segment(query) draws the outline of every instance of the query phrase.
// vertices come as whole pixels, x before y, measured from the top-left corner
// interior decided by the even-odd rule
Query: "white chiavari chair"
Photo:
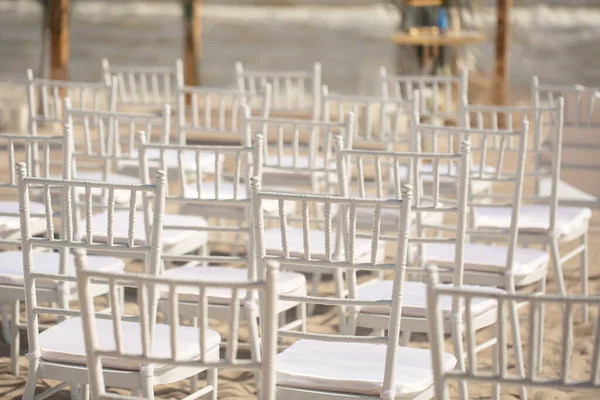
[[[335,196],[269,192],[263,191],[258,178],[252,178],[254,225],[257,247],[257,266],[262,269],[271,262],[330,268],[335,276],[347,270],[386,270],[394,275],[395,296],[389,301],[376,302],[359,300],[351,296],[279,296],[282,300],[348,307],[374,305],[391,308],[388,336],[368,336],[338,335],[328,331],[312,332],[278,331],[281,337],[298,340],[276,357],[275,364],[278,397],[289,399],[382,399],[411,398],[428,399],[432,397],[432,370],[428,350],[397,346],[401,327],[402,289],[405,275],[408,232],[411,198],[411,187],[402,186],[402,199],[363,199]],[[379,215],[382,208],[393,208],[400,214],[400,224],[394,239],[397,243],[397,253],[394,261],[387,263],[378,259],[377,250],[373,251],[367,260],[358,261],[354,252],[358,234],[354,224],[357,207],[372,207],[375,215]],[[267,239],[264,230],[265,221],[261,203],[266,200],[277,200],[281,211],[285,202],[298,202],[304,211],[301,232],[302,242],[299,248],[288,242],[290,237],[285,213],[277,222],[278,238]],[[311,208],[311,203],[319,203],[324,210],[326,229],[317,236],[313,235],[311,220],[307,210]],[[342,258],[335,258],[336,240],[333,234],[334,217],[332,211],[334,205],[339,209],[338,216],[344,232],[342,240],[346,252]],[[453,369],[457,360],[450,354],[443,356],[442,369]],[[379,229],[375,228],[369,240],[373,249],[379,248],[378,242],[382,241]],[[276,239],[280,244],[278,253],[268,252],[267,245]],[[323,251],[327,256],[323,258],[312,255]]]
[[[442,127],[422,124],[418,126],[418,136],[430,136],[430,141],[437,145],[433,149],[450,148],[458,141],[467,140],[471,142],[471,151],[470,182],[469,186],[467,242],[463,248],[464,272],[463,282],[467,284],[499,287],[513,294],[517,289],[536,284],[536,292],[544,292],[549,260],[548,252],[518,246],[520,234],[518,227],[520,220],[520,207],[522,198],[528,140],[528,121],[523,119],[519,130],[508,129],[497,129]],[[455,269],[455,245],[450,243],[429,243],[422,246],[420,263],[424,266],[433,265],[447,269]],[[473,222],[481,207],[488,207],[493,210],[506,209],[510,214],[510,222],[505,229],[498,229]],[[525,374],[519,331],[518,305],[512,304],[509,315],[515,354],[515,361],[518,373]],[[471,189],[479,181],[492,183],[495,189],[491,192],[479,193]],[[439,227],[423,225],[427,228],[447,230],[445,226]],[[544,334],[541,328],[539,334]],[[522,390],[522,396],[527,394]]]
[[[502,120],[507,127],[516,117],[529,114],[534,122],[533,141],[528,144],[527,153],[531,160],[525,172],[525,178],[535,187],[540,180],[544,179],[552,181],[552,189],[549,196],[540,195],[535,191],[528,191],[523,198],[525,202],[520,205],[518,224],[518,242],[522,245],[542,245],[545,249],[550,251],[559,293],[566,294],[566,288],[563,275],[563,269],[566,262],[579,256],[580,286],[582,294],[588,294],[588,252],[587,239],[591,212],[589,208],[559,205],[558,189],[561,171],[561,149],[564,114],[564,99],[560,98],[553,104],[547,106],[525,107],[516,107],[470,106],[466,109],[479,126],[486,126],[482,121],[491,120],[494,124]],[[475,209],[473,222],[474,226],[485,229],[507,230],[511,225],[511,207],[488,207],[482,206]],[[578,246],[561,256],[559,244],[575,242]],[[588,321],[584,303],[582,310],[582,320]],[[549,146],[543,141],[545,134],[554,145]]]
[[[227,89],[186,86],[182,79],[178,82],[177,135],[177,144],[184,144],[189,141],[227,143],[239,145],[251,145],[246,140],[252,140],[244,135],[243,124],[244,106],[249,106],[250,114],[256,117],[265,118],[269,117],[271,106],[271,85],[267,84],[259,87],[258,91],[246,92],[235,89]]]
[[[115,80],[108,80],[102,83],[78,82],[35,78],[32,69],[27,69],[27,90],[29,135],[37,135],[39,126],[49,124],[63,125],[63,98],[70,98],[73,106],[80,109],[100,111],[115,111],[116,103],[116,93],[117,85]]]
[[[431,333],[429,337],[434,375],[435,399],[450,400],[448,382],[457,381],[491,385],[497,395],[500,391],[500,385],[534,387],[546,389],[553,388],[570,391],[587,389],[595,392],[600,389],[600,326],[595,323],[591,347],[588,352],[591,368],[574,379],[571,361],[575,343],[572,330],[574,308],[584,305],[597,310],[600,306],[600,298],[596,296],[574,296],[506,293],[484,291],[471,288],[463,288],[440,284],[436,268],[430,268],[427,282],[427,310]],[[476,308],[476,303],[483,300],[493,301],[495,305],[494,310],[498,320],[498,330],[495,335],[496,349],[490,370],[488,363],[480,363],[477,356],[476,335],[473,324],[467,324],[466,335],[468,368],[464,370],[444,370],[440,367],[444,360],[443,313],[442,304],[448,301],[464,303],[465,318],[468,323]],[[516,302],[524,304],[531,310],[532,316],[529,321],[527,330],[528,344],[526,350],[529,367],[526,375],[509,371],[510,362],[507,353],[509,347],[506,319],[507,312],[506,308]],[[540,349],[538,330],[544,319],[539,310],[542,306],[551,307],[560,315],[556,319],[561,326],[560,335],[552,341],[560,343],[560,350],[552,359],[555,363],[552,375],[538,374],[536,365],[541,357]]]
[[[190,215],[201,215],[209,220],[209,226],[198,226],[197,231],[208,235],[207,251],[200,255],[164,255],[165,266],[175,263],[183,263],[183,265],[165,269],[163,276],[178,279],[189,279],[212,281],[235,282],[257,278],[254,262],[254,239],[250,224],[251,217],[249,188],[246,183],[253,173],[260,175],[260,158],[262,146],[262,136],[256,135],[254,147],[234,146],[146,145],[140,144],[140,163],[144,171],[143,182],[149,183],[149,175],[145,167],[147,160],[143,157],[146,151],[154,149],[160,152],[175,152],[180,154],[184,152],[193,152],[197,161],[196,180],[193,184],[188,184],[184,178],[170,188],[166,198],[167,203],[178,203],[181,210]],[[223,321],[230,319],[231,291],[213,289],[208,297],[208,311],[211,317]],[[306,280],[303,274],[288,272],[280,272],[278,279],[278,288],[282,293],[306,295]],[[190,318],[198,318],[197,295],[183,290],[180,294],[180,305],[179,310],[182,316]],[[277,301],[276,311],[278,315],[300,306],[297,310],[298,318],[287,325],[305,327],[306,315],[304,304]],[[214,160],[219,160],[212,170],[217,173],[205,173],[201,167],[205,157]],[[162,291],[159,305],[164,313],[168,313],[168,299]],[[276,215],[278,211],[278,203],[272,202],[266,205],[267,213]],[[232,178],[226,178],[225,169],[232,170]],[[259,352],[258,347],[253,347],[254,351]],[[168,229],[167,221],[163,228]]]
[[[112,66],[107,58],[102,58],[102,70],[104,82],[108,85],[112,80],[114,76],[116,79],[118,86],[116,93],[116,101],[117,107],[135,107],[156,108],[161,109],[165,104],[176,105],[176,82],[178,73],[183,75],[183,67],[180,71],[178,67],[180,60],[177,60],[174,65],[157,67],[155,66]]]
[[[144,130],[150,138],[154,135],[154,141],[163,142],[168,135],[170,127],[169,119],[170,110],[167,104],[160,114],[123,112],[117,111],[94,111],[73,108],[69,99],[65,99],[64,106],[64,121],[77,129],[73,139],[73,178],[78,179],[129,184],[139,183],[139,176],[138,153],[136,147],[136,133],[140,130]],[[128,194],[116,193],[116,203],[122,203],[128,201]],[[92,195],[99,196],[107,191],[97,191]],[[158,162],[153,160],[153,167],[156,172]],[[165,165],[173,170],[173,164]]]
[[[51,170],[53,156],[64,151],[65,136],[40,136],[9,134],[0,134],[0,147],[6,150],[7,162],[6,168],[7,174],[0,184],[0,191],[3,199],[0,203],[0,246],[8,249],[20,247],[20,229],[19,206],[17,198],[17,173],[16,166],[17,162],[26,162],[31,166],[34,154],[38,154],[38,173],[47,178]],[[20,350],[20,328],[22,328],[20,321],[20,302],[24,300],[23,285],[23,273],[20,267],[21,253],[18,249],[0,252],[0,301],[2,309],[2,331],[5,342],[11,345],[11,367],[14,375],[19,375],[18,357]],[[30,229],[33,235],[40,235],[45,233],[46,219],[43,202],[31,202],[31,222]],[[8,304],[12,308],[9,316]]]
[[[40,303],[48,300],[38,294],[43,287],[58,288],[65,298],[66,288],[75,287],[77,277],[73,267],[75,263],[69,249],[95,250],[111,256],[103,259],[112,259],[117,256],[125,258],[135,256],[142,258],[148,271],[157,274],[159,267],[161,224],[164,211],[164,198],[166,179],[164,172],[160,172],[157,185],[122,185],[110,183],[27,177],[27,166],[20,162],[17,167],[21,227],[22,259],[29,349],[26,355],[29,363],[28,375],[23,398],[33,400],[37,379],[51,379],[63,382],[34,397],[41,399],[51,396],[69,384],[87,385],[88,381],[83,329],[78,310],[70,309],[66,300],[46,307]],[[129,191],[130,197],[127,219],[129,223],[128,235],[124,242],[119,243],[114,240],[114,230],[115,211],[111,204],[99,204],[93,202],[91,193],[94,188],[102,188],[109,191],[109,198],[113,198],[116,190]],[[44,191],[44,211],[47,216],[45,237],[34,237],[30,231],[31,222],[30,203],[32,193],[38,190]],[[136,243],[133,230],[137,205],[135,199],[138,195],[143,198],[143,216],[149,237],[148,245]],[[107,209],[106,235],[109,239],[102,243],[94,240],[94,234],[100,227],[92,224],[92,216],[96,208]],[[114,379],[116,385],[122,384],[127,388],[141,383],[139,370],[126,377],[122,371],[107,371],[107,375]],[[56,250],[58,268],[53,269],[38,263],[45,261],[36,256],[36,249]],[[52,326],[40,333],[40,315],[62,318],[71,317]],[[77,220],[75,216],[82,208],[85,213],[85,233],[82,238],[76,234]],[[56,230],[53,220],[53,203],[60,203],[60,236],[55,237]],[[107,294],[108,286],[100,284],[94,284],[88,288],[87,298],[94,298],[98,292]],[[107,272],[120,272],[123,268],[122,262],[117,268],[95,267],[91,256],[87,261],[87,268]],[[122,294],[118,291],[110,291],[109,300],[114,307],[121,302]],[[76,194],[80,191],[86,193],[82,202]],[[157,311],[153,308],[148,311],[154,319]],[[53,194],[57,192],[62,194],[58,200]]]
[[[386,99],[412,99],[416,90],[419,92],[419,112],[422,118],[426,119],[431,123],[439,123],[443,125],[447,122],[460,124],[462,120],[464,107],[468,104],[468,71],[463,68],[458,76],[432,75],[392,75],[388,73],[385,67],[381,67],[379,79],[382,97]]]
[[[598,138],[600,131],[600,88],[587,87],[579,85],[570,86],[541,84],[535,75],[532,82],[532,106],[551,106],[557,103],[560,97],[564,98],[565,105],[562,143],[561,150],[561,179],[558,184],[558,195],[560,204],[596,208],[600,203],[600,197],[597,188],[599,169],[596,162],[599,153]],[[553,186],[552,179],[545,178],[539,180],[537,187],[537,193],[543,196],[551,196]],[[543,144],[556,147],[555,138],[546,137]],[[550,160],[541,158],[535,160],[541,164],[548,164]],[[584,188],[591,188],[594,194],[587,193]],[[566,182],[576,182],[580,187],[576,187]]]
[[[386,99],[378,97],[350,96],[330,93],[327,85],[322,86],[322,119],[327,122],[333,121],[338,122],[343,122],[349,112],[353,113],[355,117],[355,125],[353,129],[354,137],[352,141],[352,147],[359,148],[393,150],[411,150],[411,138],[413,119],[416,115],[414,111],[419,105],[418,93],[411,99],[398,98]]]
[[[273,365],[276,352],[276,311],[278,271],[276,266],[269,266],[264,277],[229,280],[168,276],[149,273],[107,273],[87,270],[83,259],[78,265],[78,286],[82,294],[82,318],[91,390],[93,399],[127,399],[138,398],[106,393],[106,387],[114,385],[114,377],[109,376],[117,370],[134,385],[141,384],[143,398],[155,399],[153,386],[178,380],[207,370],[207,385],[198,390],[194,388],[188,398],[197,398],[208,395],[210,399],[216,400],[218,391],[218,368],[253,370],[260,372],[260,399],[275,400],[275,386],[273,372]],[[111,307],[112,320],[98,319],[91,297],[86,295],[97,280],[108,281],[111,294],[119,287],[133,287],[137,289],[139,311],[139,322],[129,322],[121,319],[127,315],[118,307]],[[249,359],[238,358],[239,323],[238,318],[243,312],[242,303],[257,308],[257,298],[265,305],[261,320],[262,329],[261,334],[262,351],[256,353]],[[221,337],[217,331],[209,329],[210,300],[214,294],[228,292],[231,299],[228,322],[229,337],[224,357],[219,356]],[[169,324],[157,324],[148,311],[151,307],[152,292],[160,288],[165,296],[165,303],[170,313]],[[185,308],[194,308],[200,322],[197,327],[179,326],[180,309]],[[257,313],[250,310],[248,319],[255,326]],[[258,330],[256,326],[249,330],[256,335]],[[187,302],[189,295],[194,296],[193,303]]]
[[[283,71],[252,69],[245,69],[241,62],[237,62],[235,68],[237,87],[240,92],[251,94],[261,90],[264,85],[269,83],[272,88],[271,95],[271,111],[278,117],[309,117],[315,121],[319,120],[321,87],[322,81],[320,63],[314,63],[312,71],[307,70]]]

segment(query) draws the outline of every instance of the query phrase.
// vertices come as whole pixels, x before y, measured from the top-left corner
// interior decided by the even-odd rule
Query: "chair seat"
[[[21,250],[0,252],[0,284],[19,286],[24,286],[23,260]],[[59,272],[60,254],[57,252],[32,252],[35,273],[55,274]],[[124,262],[118,258],[103,256],[87,256],[87,268],[91,270],[116,272],[123,271],[125,266]],[[60,283],[55,280],[36,279],[36,284],[38,288],[57,288]],[[71,253],[68,258],[67,269],[67,274],[76,275],[75,262],[75,256]],[[68,285],[75,290],[76,283],[72,282]]]
[[[325,249],[325,231],[313,229],[309,233],[309,238],[311,257],[317,259],[322,259],[326,258]],[[303,231],[299,228],[287,228],[287,234],[288,248],[290,256],[304,256],[303,235]],[[281,232],[279,228],[271,228],[264,231],[264,240],[267,254],[278,255],[282,254]],[[363,238],[356,238],[354,243],[355,253],[355,261],[359,263],[361,258],[369,257],[366,261],[370,261],[371,249],[372,240]],[[385,256],[385,242],[380,240],[377,252],[378,256],[376,261],[382,261]],[[331,233],[331,246],[333,252],[335,241],[335,233]],[[333,254],[334,258],[341,259],[344,254]]]
[[[586,227],[591,217],[592,212],[590,208],[561,206],[557,208],[555,229],[558,235],[562,237],[568,237]],[[521,205],[519,217],[519,231],[526,233],[547,233],[550,223],[550,205],[534,205]],[[476,207],[474,214],[475,223],[477,227],[508,229],[510,225],[511,213],[511,208],[507,207]]]
[[[508,248],[503,246],[496,246],[490,245],[466,243],[464,250],[464,266],[465,270],[502,274],[506,269],[506,263]],[[515,248],[513,271],[515,276],[525,276],[532,273],[541,268],[546,268],[549,262],[549,256],[547,252],[534,249],[522,248]],[[431,264],[446,268],[454,268],[454,258],[455,248],[454,244],[439,243],[423,244],[422,261],[424,265]]]
[[[0,201],[0,228],[0,238],[6,238],[19,233],[20,229],[19,205],[17,201]],[[30,206],[29,211],[32,216],[31,221],[31,234],[36,235],[45,232],[46,228],[46,224],[45,217],[33,215],[44,215],[45,211],[45,207],[44,204],[37,202],[30,202],[29,205]]]
[[[202,247],[206,244],[207,238],[206,232],[190,230],[164,229],[162,235],[162,244],[165,252],[172,254],[184,254]],[[201,227],[206,227],[207,223],[205,219],[198,216],[171,214],[164,214],[163,221],[164,226]],[[114,235],[114,242],[119,243],[126,244],[128,235],[129,223],[129,212],[125,210],[119,210],[114,213],[113,229]],[[107,241],[107,217],[105,213],[93,214],[91,223],[94,241],[103,242]],[[143,212],[136,212],[134,226],[135,244],[142,245],[146,243],[145,232],[144,217]],[[86,236],[86,225],[84,220],[80,224],[80,232],[82,237]]]
[[[387,346],[378,344],[325,342],[308,340],[299,340],[277,355],[275,364],[277,385],[305,389],[319,390],[377,396],[382,392],[386,352]],[[396,398],[412,397],[430,388],[433,383],[433,375],[430,351],[425,349],[399,347],[396,362]],[[457,362],[453,355],[445,353],[443,357],[443,370],[452,370]]]
[[[126,172],[138,171],[140,166],[137,149],[131,153],[131,160],[119,160],[117,163],[117,170]],[[183,159],[183,165],[185,173],[195,173],[198,163],[196,152],[192,150],[181,152]],[[200,167],[201,171],[207,173],[215,171],[215,154],[207,152],[205,153],[200,153]],[[170,170],[179,168],[179,152],[172,150],[165,150],[163,154],[165,165],[165,169]],[[148,167],[154,169],[160,168],[160,153],[159,149],[147,149],[146,153],[148,161]]]
[[[170,269],[164,272],[161,276],[175,278],[205,279],[206,281],[217,282],[242,282],[248,280],[248,271],[244,268],[239,268],[212,266],[205,267],[199,266],[183,266]],[[306,295],[306,279],[303,274],[281,271],[279,275],[277,288],[279,294],[285,294]],[[209,288],[207,292],[207,297],[209,302],[215,304],[230,304],[231,298],[231,290],[224,288]],[[196,302],[198,299],[198,289],[189,287],[178,287],[179,299],[185,301]],[[247,291],[243,289],[238,291],[240,301],[244,300]],[[168,292],[161,290],[161,298],[168,298]]]
[[[80,317],[75,317],[61,322],[40,333],[39,339],[41,351],[41,360],[82,365],[87,363],[82,321]],[[196,358],[200,355],[199,342],[199,329],[194,327],[178,326],[178,357],[183,360]],[[130,354],[141,354],[141,332],[139,322],[122,321],[122,347]],[[156,324],[155,333],[151,354],[156,357],[169,358],[171,354],[170,343],[170,325]],[[112,320],[96,319],[97,338],[99,348],[103,350],[116,350],[115,346]],[[139,363],[134,361],[114,358],[103,358],[103,367],[134,371],[141,369]],[[206,340],[206,348],[208,352],[219,347],[222,338],[216,331],[208,330]],[[167,365],[155,365],[155,371],[171,367]]]
[[[233,181],[222,181],[219,186],[219,199],[226,200],[247,200],[247,186],[243,183],[238,183],[237,194],[234,193],[235,186]],[[232,207],[229,206],[186,204],[184,210],[192,210],[205,216],[222,216],[224,207]],[[216,198],[216,185],[214,181],[207,181],[202,184],[200,199],[212,200]],[[270,214],[278,214],[278,200],[267,199],[262,201],[264,212]],[[198,198],[198,190],[196,184],[185,186],[185,197],[194,199]],[[291,214],[295,212],[296,206],[294,202],[285,202],[284,207],[287,215]]]
[[[427,305],[426,284],[422,282],[406,281],[403,287],[403,293],[402,316],[411,317],[427,318]],[[393,281],[389,280],[377,281],[359,287],[357,293],[357,299],[361,300],[378,301],[391,300]],[[493,299],[473,298],[471,311],[473,316],[475,317],[495,308],[497,302]],[[448,319],[451,317],[452,305],[452,299],[448,296],[441,296],[439,303],[443,318]],[[359,307],[362,312],[377,314],[389,315],[390,311],[390,307],[384,306],[370,305]],[[462,287],[487,291],[491,293],[504,293],[504,290],[491,287],[468,285]]]

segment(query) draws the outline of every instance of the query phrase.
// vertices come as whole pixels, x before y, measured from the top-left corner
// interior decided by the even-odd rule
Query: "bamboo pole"
[[[506,104],[507,100],[508,66],[509,66],[508,53],[508,49],[510,34],[510,9],[513,3],[513,0],[498,0],[497,11],[496,51],[495,66],[494,91],[495,95],[495,103],[501,105]]]
[[[68,80],[69,43],[69,27],[68,23],[69,7],[69,0],[49,0],[48,4],[49,18],[50,44],[50,78],[54,80]],[[61,96],[65,96],[64,87],[60,92]]]
[[[201,43],[201,29],[200,0],[183,0],[184,18],[184,68],[185,84],[191,86],[196,86],[201,84],[200,73]]]

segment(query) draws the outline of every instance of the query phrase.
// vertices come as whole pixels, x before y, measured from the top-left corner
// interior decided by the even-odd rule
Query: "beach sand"
[[[589,374],[591,359],[590,351],[593,347],[594,326],[599,316],[597,310],[590,310],[589,322],[583,325],[577,312],[574,316],[574,348],[571,360],[571,378],[584,379]],[[27,361],[23,355],[27,347],[25,331],[22,331],[22,355],[20,359],[21,375],[17,378],[10,373],[9,347],[5,344],[0,345],[0,399],[20,399],[24,387],[27,368]],[[561,313],[549,307],[546,313],[545,327],[546,333],[544,347],[544,374],[552,376],[553,371],[557,371],[560,362],[561,346]],[[256,399],[254,378],[251,372],[221,370],[219,376],[219,399]],[[595,210],[592,219],[592,229],[589,236],[589,282],[591,295],[600,293],[600,213]],[[529,389],[530,399],[541,400],[594,400],[600,398],[600,393],[588,391],[573,391],[567,392],[551,389],[533,389]],[[335,333],[337,328],[337,311],[329,307],[317,307],[316,314],[308,319],[309,331]],[[186,380],[172,385],[156,387],[156,397],[178,399],[185,397],[188,392],[189,384]],[[569,293],[579,293],[579,272],[576,261],[572,261],[563,269]],[[469,399],[484,399],[490,397],[490,387],[485,385],[469,385]],[[529,317],[527,310],[522,308],[520,314],[523,341],[525,349],[527,344],[527,324]],[[502,400],[518,399],[518,389],[511,387],[502,387]],[[428,347],[426,335],[414,334],[410,346]],[[485,351],[479,355],[478,363],[483,369],[491,364],[491,351]],[[321,293],[333,293],[334,287],[331,280],[326,280],[321,287]],[[548,280],[548,292],[556,294],[557,286],[551,271]],[[491,336],[491,329],[484,329],[478,335],[478,343]],[[38,384],[39,391],[48,386],[53,386],[56,382],[40,380]],[[51,399],[70,399],[69,393],[63,390]],[[575,245],[562,247],[563,255]],[[213,324],[219,331],[224,328],[224,324]],[[449,337],[446,338],[447,350],[451,350]],[[135,271],[136,265],[130,264],[127,269]],[[6,175],[6,170],[1,170],[0,175]],[[509,347],[509,360],[512,351]],[[514,366],[511,360],[508,366]],[[453,387],[453,394],[457,395]]]

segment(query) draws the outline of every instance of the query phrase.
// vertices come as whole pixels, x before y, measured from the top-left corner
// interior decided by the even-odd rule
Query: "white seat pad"
[[[237,193],[234,197],[234,183],[231,181],[221,181],[219,187],[219,199],[227,200],[231,200],[235,199],[240,200],[247,200],[247,189],[245,183],[239,183],[237,189]],[[216,199],[216,185],[214,181],[202,182],[202,192],[201,199],[206,199],[211,200]],[[278,200],[267,199],[262,201],[263,208],[264,212],[269,214],[278,213]],[[185,198],[198,199],[198,192],[196,183],[185,186]],[[295,203],[289,201],[284,203],[286,214],[290,214],[295,212]],[[185,207],[195,208],[193,207],[208,209],[213,208],[209,205],[199,205],[189,204]]]
[[[403,287],[403,293],[402,316],[427,318],[426,284],[422,282],[406,281]],[[389,280],[377,281],[365,285],[358,288],[357,299],[362,300],[376,301],[381,300],[391,300],[393,281]],[[492,299],[477,298],[473,298],[471,311],[473,316],[478,316],[492,309],[496,308],[496,300]],[[452,299],[448,296],[440,296],[439,305],[444,319],[450,319],[452,308]],[[360,310],[367,313],[389,315],[391,307],[372,305],[360,307]],[[487,291],[491,293],[504,293],[505,291],[497,288],[481,286],[467,285],[463,287]]]
[[[39,337],[42,360],[82,365],[87,364],[85,345],[81,318],[77,317],[61,322],[42,332]],[[178,346],[178,357],[183,360],[192,359],[199,356],[199,328],[179,326],[177,340]],[[122,345],[126,352],[132,354],[141,354],[141,332],[139,323],[135,322],[122,321]],[[171,354],[170,343],[170,325],[156,324],[155,335],[151,352],[152,356],[164,358],[169,358]],[[96,319],[97,336],[99,348],[103,350],[116,350],[115,346],[112,320]],[[134,361],[114,358],[102,358],[103,367],[135,371],[140,369],[139,363]],[[207,351],[211,351],[219,346],[222,337],[215,331],[207,330],[206,347]],[[164,365],[157,365],[155,369],[168,368]]]
[[[325,259],[325,231],[313,229],[309,231],[309,239],[311,258]],[[264,230],[264,241],[267,254],[282,255],[281,232],[279,228],[272,228]],[[304,256],[303,235],[302,228],[288,228],[287,233],[288,249],[291,256]],[[371,240],[363,238],[355,238],[355,261],[363,257],[370,257],[371,253]],[[379,241],[378,254],[377,261],[382,261],[385,256],[384,252],[385,248],[385,241]],[[332,232],[330,241],[333,252],[335,249],[335,232]],[[338,255],[333,254],[334,258],[341,258],[343,254]]]
[[[550,205],[531,205],[522,205],[520,209],[518,229],[523,232],[534,233],[546,232],[549,228],[550,216]],[[587,224],[592,214],[590,208],[561,206],[557,208],[555,228],[560,236],[569,236],[571,232],[577,231],[582,225]],[[510,225],[511,215],[511,208],[505,207],[477,207],[474,212],[475,222],[476,226],[483,227],[508,229]]]
[[[162,246],[174,246],[193,237],[197,242],[197,247],[202,247],[206,240],[206,232],[202,232],[190,230],[180,230],[164,229],[162,235]],[[125,210],[119,210],[114,212],[113,230],[115,243],[127,243],[129,224],[129,212]],[[171,214],[165,214],[163,220],[164,226],[179,225],[177,226],[206,227],[207,223],[205,219],[198,216]],[[107,240],[107,226],[108,222],[106,213],[92,215],[92,228],[94,240],[101,242]],[[144,217],[143,212],[136,212],[134,225],[135,243],[142,246],[146,241],[145,234]],[[80,223],[80,232],[83,238],[86,234],[86,225],[85,220]]]
[[[378,396],[382,390],[387,346],[378,344],[326,342],[307,340],[299,340],[277,355],[275,364],[277,385],[306,389],[321,390]],[[428,389],[433,383],[433,375],[430,351],[426,349],[399,347],[397,353],[395,386],[396,398],[411,397]],[[447,371],[454,368],[456,360],[453,355],[445,353],[443,357],[443,369]]]
[[[208,152],[200,152],[200,167],[202,172],[211,172],[215,170],[215,154]],[[190,150],[181,152],[183,157],[184,169],[187,172],[195,172],[198,164],[195,151]],[[166,169],[178,169],[179,165],[178,152],[174,150],[167,150],[163,152]],[[136,150],[131,153],[131,160],[119,160],[117,164],[119,169],[135,167],[137,169],[140,165],[138,151]],[[148,161],[148,166],[151,168],[160,168],[160,153],[159,149],[147,149],[146,153]]]
[[[399,209],[389,208],[381,208],[381,229],[384,231],[397,231],[400,218],[400,213]],[[357,226],[372,229],[374,213],[374,207],[357,207],[356,212]],[[435,225],[442,225],[444,216],[444,212],[422,212],[422,222],[425,223]],[[427,202],[423,202],[423,206],[428,206]]]
[[[23,259],[21,250],[0,252],[0,284],[20,286],[24,285]],[[32,252],[34,272],[38,273],[53,274],[59,273],[60,256],[58,252]],[[118,272],[124,270],[125,266],[123,261],[117,258],[104,256],[87,256],[87,269],[92,270]],[[42,287],[47,288],[56,288],[59,283],[55,280],[36,279],[36,284],[38,288]],[[67,269],[67,274],[72,275],[76,275],[75,262],[75,256],[71,253],[68,258]],[[71,281],[70,285],[75,289],[76,283]]]
[[[248,280],[248,273],[246,269],[239,268],[212,266],[205,267],[199,266],[183,266],[170,269],[164,272],[161,276],[176,278],[204,279],[211,282],[242,282]],[[280,271],[277,288],[279,294],[286,294],[303,292],[299,295],[306,294],[306,279],[303,274],[283,271]],[[229,304],[231,297],[231,290],[224,288],[208,288],[207,295],[209,302],[217,304]],[[183,301],[197,301],[199,292],[197,288],[187,287],[178,287],[179,299]],[[247,291],[243,289],[238,291],[240,301],[244,300]],[[161,298],[168,298],[168,292],[161,290]]]
[[[468,270],[495,273],[505,273],[508,248],[504,246],[500,246],[466,243],[464,250],[464,268]],[[515,248],[513,271],[516,276],[524,276],[530,274],[539,268],[546,267],[549,261],[549,256],[547,252],[534,249],[522,248]],[[423,244],[423,249],[422,260],[423,264],[434,264],[441,267],[450,268],[454,268],[454,258],[455,248],[454,244],[438,243]]]
[[[306,173],[310,173],[309,166],[310,164],[308,156],[304,155],[298,155],[295,165],[293,155],[283,155],[280,160],[277,155],[272,154],[267,157],[264,164],[266,168],[296,168],[300,170],[305,169]],[[323,169],[325,165],[325,161],[323,157],[315,157],[313,168],[319,169]],[[335,172],[336,166],[336,162],[334,157],[332,157],[327,166],[333,172]]]
[[[10,215],[0,215],[0,238],[5,238],[20,231],[20,214],[18,201],[0,201],[0,214],[14,214],[14,216]],[[31,228],[36,232],[32,232],[32,234],[37,234],[45,231],[45,218],[41,216],[32,216],[35,215],[44,215],[45,211],[45,207],[44,204],[36,202],[29,202],[29,212],[32,217],[32,222],[40,222],[41,226],[37,229]],[[38,225],[35,223],[31,225]]]

